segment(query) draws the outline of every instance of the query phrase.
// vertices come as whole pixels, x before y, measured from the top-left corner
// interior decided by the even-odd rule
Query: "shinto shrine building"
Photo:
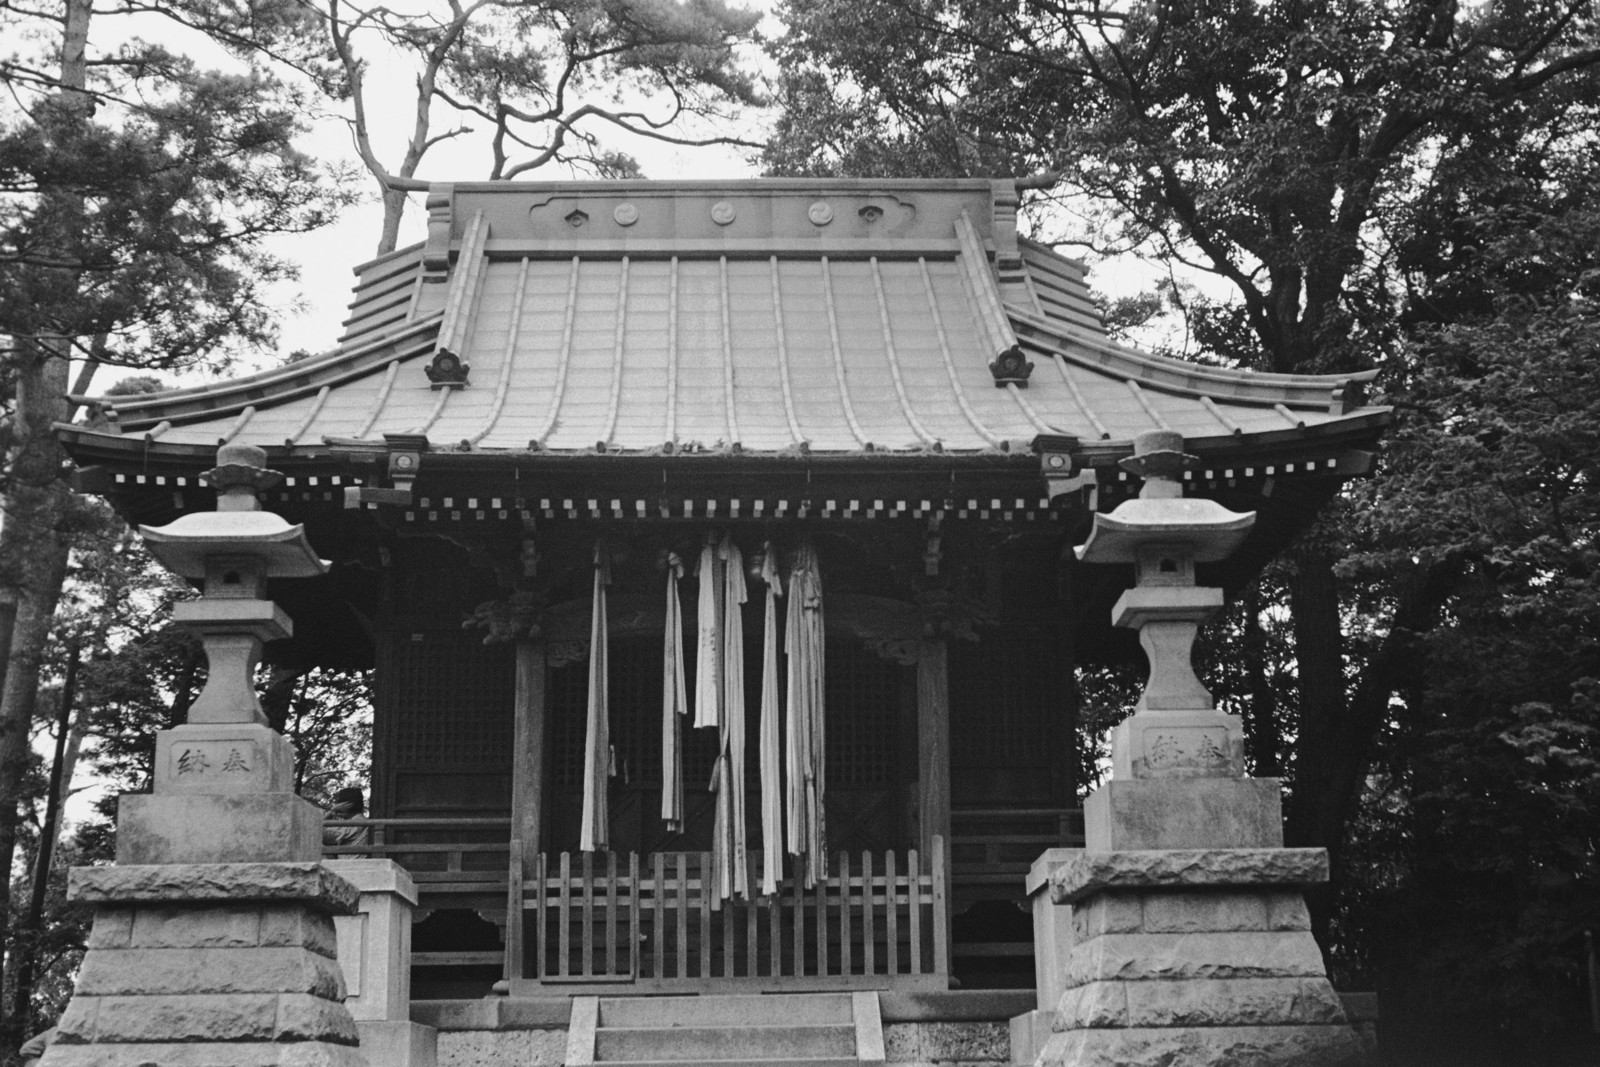
[[[1138,617],[1111,616],[1135,582],[1238,590],[1350,478],[1367,472],[1389,412],[1365,401],[1364,379],[1252,373],[1160,358],[1109,340],[1079,264],[1017,234],[1015,187],[987,181],[724,181],[441,184],[427,198],[427,240],[361,265],[345,333],[329,353],[232,381],[116,400],[61,432],[85,490],[105,495],[129,521],[156,532],[219,506],[218,447],[256,446],[271,472],[248,482],[264,510],[300,526],[325,574],[267,579],[260,593],[292,620],[292,635],[266,642],[270,662],[374,669],[371,842],[333,851],[397,863],[413,893],[408,955],[383,981],[410,984],[411,1018],[438,1028],[438,1062],[538,1063],[528,1033],[544,1033],[568,1062],[650,1061],[627,1044],[620,1000],[676,995],[877,994],[879,1021],[850,1052],[796,1052],[803,1059],[854,1058],[900,1060],[962,1059],[935,1046],[936,1023],[1000,1034],[1058,979],[1029,871],[1045,850],[1084,848],[1076,665],[1137,659]],[[1121,505],[1204,501],[1235,515],[1226,551],[1166,550],[1189,534],[1140,534],[1167,556],[1074,554]],[[1222,730],[1193,748],[1153,741],[1142,759],[1169,781],[1239,774]],[[1088,913],[1085,876],[1045,906]],[[1197,847],[1268,848],[1255,839]]]

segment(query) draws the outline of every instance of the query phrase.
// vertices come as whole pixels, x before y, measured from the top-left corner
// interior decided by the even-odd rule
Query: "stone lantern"
[[[316,576],[327,569],[310,548],[303,530],[259,508],[255,493],[282,478],[264,467],[265,453],[252,446],[224,446],[209,478],[218,491],[218,509],[141,531],[157,559],[182,576],[204,580],[203,597],[178,605],[176,620],[199,635],[209,661],[208,679],[185,724],[157,734],[153,792],[119,799],[116,865],[72,870],[68,898],[94,906],[94,924],[72,1000],[58,1023],[57,1040],[42,1059],[45,1067],[114,1067],[153,1064],[366,1066],[355,1021],[342,1002],[346,988],[337,958],[333,917],[356,911],[358,889],[320,863],[322,813],[293,792],[294,753],[288,741],[268,726],[254,691],[253,672],[265,641],[290,634],[289,618],[263,596],[268,578]]]
[[[1179,1067],[1220,1067],[1242,1063],[1320,1066],[1361,1062],[1369,1055],[1329,982],[1311,930],[1302,890],[1327,878],[1325,850],[1282,848],[1280,782],[1246,777],[1240,720],[1219,710],[1193,671],[1191,653],[1198,625],[1223,605],[1222,590],[1196,585],[1195,564],[1225,559],[1247,537],[1255,515],[1234,513],[1209,500],[1183,498],[1182,471],[1193,461],[1175,432],[1141,434],[1123,467],[1145,480],[1139,497],[1096,519],[1089,540],[1077,552],[1084,563],[1134,564],[1136,581],[1112,609],[1115,624],[1137,629],[1151,672],[1135,711],[1113,734],[1111,777],[1085,803],[1086,849],[1047,854],[1049,899],[1072,912],[1051,988],[1061,990],[1039,1064],[1079,1067],[1158,1063]]]
[[[1113,742],[1113,780],[1216,777],[1239,778],[1244,776],[1243,740],[1238,718],[1216,711],[1211,695],[1194,673],[1191,657],[1198,626],[1223,606],[1222,589],[1196,585],[1195,564],[1220,561],[1234,552],[1254,524],[1255,513],[1234,513],[1211,500],[1183,498],[1181,475],[1195,458],[1182,452],[1182,437],[1174,433],[1152,432],[1135,440],[1135,454],[1120,465],[1145,481],[1140,496],[1095,519],[1090,536],[1076,554],[1086,563],[1132,563],[1136,582],[1113,606],[1113,624],[1136,629],[1150,664],[1149,678],[1132,716],[1118,727]]]
[[[260,508],[256,494],[282,481],[281,473],[265,469],[265,451],[250,445],[224,445],[207,477],[218,493],[216,511],[188,514],[165,526],[139,528],[153,556],[167,568],[184,577],[203,581],[202,597],[176,605],[175,622],[199,636],[208,661],[207,683],[189,710],[187,724],[158,733],[153,795],[124,797],[119,811],[118,862],[141,863],[319,860],[321,853],[321,811],[294,794],[294,753],[288,740],[269,727],[255,691],[254,672],[265,642],[291,635],[291,620],[264,595],[267,579],[315,577],[328,569],[312,550],[302,528]],[[194,833],[199,825],[213,832]]]

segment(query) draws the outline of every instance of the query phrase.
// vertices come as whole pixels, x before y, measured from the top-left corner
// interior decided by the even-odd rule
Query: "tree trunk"
[[[4,501],[6,520],[0,535],[0,557],[10,562],[5,591],[17,606],[4,688],[0,693],[0,870],[10,870],[15,856],[23,788],[28,768],[30,730],[36,709],[42,661],[67,569],[68,540],[61,525],[71,506],[70,493],[59,479],[63,455],[49,427],[61,408],[67,366],[65,360],[35,350],[17,365],[17,443],[12,464],[10,491]],[[21,1040],[22,1017],[0,1020],[0,1041],[14,1048]],[[11,881],[0,878],[0,929],[10,928]]]
[[[1252,776],[1270,778],[1282,776],[1278,744],[1277,700],[1267,665],[1267,637],[1260,620],[1263,605],[1259,584],[1253,584],[1241,596],[1241,605],[1245,614],[1243,640],[1249,692],[1247,742],[1252,763]]]
[[[1349,746],[1354,743],[1347,714],[1343,642],[1332,554],[1320,548],[1308,548],[1295,552],[1290,594],[1299,676],[1299,726],[1296,748],[1294,781],[1285,817],[1285,841],[1289,847],[1320,847],[1328,850],[1331,867],[1337,877],[1342,849],[1344,802],[1340,770],[1349,766]],[[1307,892],[1314,932],[1319,942],[1326,947],[1332,897],[1331,883]]]
[[[13,423],[15,430],[0,538],[0,557],[11,568],[0,579],[0,601],[17,607],[0,706],[0,872],[9,872],[14,862],[23,786],[28,764],[29,735],[36,707],[42,657],[66,575],[69,544],[65,521],[73,509],[72,495],[62,477],[67,459],[52,431],[52,423],[65,418],[70,349],[67,337],[17,338],[21,356],[14,363],[16,397]],[[67,0],[64,14],[60,74],[61,94],[69,112],[82,122],[92,113],[93,101],[83,91],[87,83],[87,42],[93,0]],[[16,1048],[24,1037],[25,1018],[9,1012],[0,1022],[0,1047]],[[12,914],[11,879],[0,877],[0,930],[10,930]],[[81,208],[81,204],[61,204],[60,218],[71,219]],[[7,963],[0,963],[0,989],[5,986]]]
[[[1323,847],[1329,851],[1332,882],[1306,894],[1318,943],[1325,944],[1340,876],[1344,834],[1362,792],[1371,750],[1389,712],[1391,699],[1403,681],[1420,670],[1418,638],[1437,624],[1440,610],[1459,581],[1459,568],[1452,564],[1422,564],[1396,583],[1396,607],[1386,636],[1347,689],[1332,555],[1320,550],[1305,550],[1295,555],[1296,572],[1291,581],[1291,601],[1300,674],[1300,722],[1296,748],[1294,786],[1286,810],[1285,839],[1290,847]]]
[[[71,776],[71,737],[74,733],[74,711],[81,652],[75,641],[70,650],[58,703],[54,754],[52,759],[45,815],[41,826],[28,907],[12,938],[12,952],[16,954],[13,1016],[20,1025],[19,1032],[27,1032],[31,1019],[31,999],[39,963],[40,943],[50,876],[60,827],[61,813]]]
[[[397,246],[399,231],[408,194],[404,191],[391,188],[380,183],[381,201],[383,208],[383,220],[376,255],[381,256],[394,251]]]

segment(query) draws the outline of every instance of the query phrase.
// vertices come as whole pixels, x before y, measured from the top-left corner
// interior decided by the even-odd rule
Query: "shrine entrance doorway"
[[[829,861],[809,876],[801,860],[785,856],[777,894],[721,901],[705,892],[714,821],[714,798],[707,788],[716,754],[717,732],[681,726],[686,819],[681,832],[670,832],[661,818],[661,635],[659,629],[613,635],[609,654],[612,779],[609,788],[610,851],[584,855],[577,848],[588,684],[586,657],[550,666],[545,692],[549,729],[542,852],[521,866],[527,873],[520,888],[523,958],[512,965],[513,989],[626,985],[657,991],[714,989],[945,988],[947,959],[943,850],[916,850],[916,668],[887,659],[844,634],[828,638],[825,807]],[[759,739],[760,656],[746,658],[748,837],[752,888],[759,885],[761,858]],[[759,650],[760,632],[748,630],[745,648]]]

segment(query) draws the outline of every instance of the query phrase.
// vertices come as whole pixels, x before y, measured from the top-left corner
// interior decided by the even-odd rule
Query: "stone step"
[[[782,1059],[854,1058],[856,1051],[854,1025],[817,1025],[673,1026],[618,1028],[602,1026],[595,1033],[595,1059],[597,1063],[653,1061],[768,1061]]]
[[[851,1024],[853,1017],[851,996],[847,994],[778,994],[774,995],[721,995],[600,998],[598,1023],[601,1028],[614,1027],[731,1026]]]

